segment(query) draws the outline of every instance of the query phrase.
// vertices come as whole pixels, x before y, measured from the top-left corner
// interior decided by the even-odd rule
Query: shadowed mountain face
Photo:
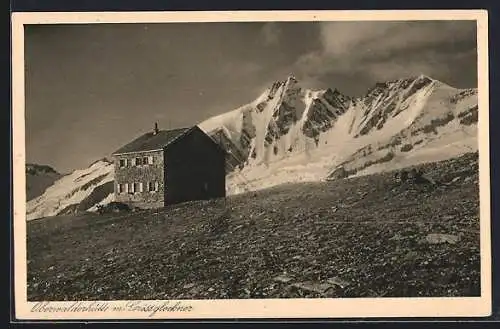
[[[262,189],[285,183],[310,182],[364,175],[453,158],[478,150],[477,133],[478,112],[477,89],[457,89],[424,75],[376,83],[363,97],[351,98],[337,89],[315,90],[306,89],[292,76],[274,83],[253,101],[236,109],[205,120],[198,125],[230,154],[226,164],[227,178],[227,195]],[[113,165],[107,161],[98,161],[88,168],[76,171],[58,180],[44,194],[28,203],[27,209],[29,219],[77,211],[93,210],[97,204],[112,201]]]
[[[46,165],[30,164],[26,164],[26,185],[27,201],[28,201],[43,194],[47,187],[51,185],[58,179],[63,176],[51,167]]]

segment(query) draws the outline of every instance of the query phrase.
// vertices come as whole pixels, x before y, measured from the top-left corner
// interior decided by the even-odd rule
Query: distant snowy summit
[[[274,82],[267,90],[254,101],[235,110],[209,119],[203,122],[199,126],[230,150],[234,157],[233,161],[236,167],[249,164],[268,163],[276,159],[303,152],[308,148],[308,142],[317,142],[320,134],[332,129],[337,119],[348,109],[351,99],[336,90],[329,89],[316,91],[303,89],[293,76],[289,76],[286,80]]]
[[[26,173],[26,199],[30,200],[43,194],[47,187],[51,185],[58,179],[61,177],[61,174],[51,167],[47,165],[43,165],[37,164],[29,163],[25,165]]]
[[[283,80],[275,82],[253,101],[236,109],[205,120],[198,125],[229,152],[227,185],[228,195],[265,188],[284,183],[329,180],[373,173],[452,158],[478,149],[477,140],[478,107],[477,89],[457,89],[424,75],[377,83],[362,97],[350,97],[335,88],[316,90],[304,88],[294,76],[290,75]],[[59,179],[40,196],[28,202],[27,209],[28,219],[87,210],[95,210],[96,205],[113,201],[113,164],[106,160],[100,160],[88,168],[76,171]]]
[[[424,75],[377,83],[364,96],[353,98],[345,95],[337,89],[315,90],[306,89],[292,76],[282,81],[275,82],[254,101],[237,109],[209,119],[199,125],[230,151],[233,171],[229,176],[229,193],[237,193],[271,186],[287,182],[314,181],[328,178],[341,165],[347,176],[359,175],[406,166],[422,162],[435,161],[457,156],[472,150],[477,150],[477,89],[457,89]]]

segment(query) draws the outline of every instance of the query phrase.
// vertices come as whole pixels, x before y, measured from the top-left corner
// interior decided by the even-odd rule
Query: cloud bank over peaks
[[[476,62],[476,21],[430,21],[408,22],[377,22],[327,22],[321,23],[320,28],[321,49],[312,51],[299,57],[295,65],[298,75],[306,80],[310,80],[314,83],[329,79],[333,75],[339,78],[360,77],[364,81],[384,81],[406,76],[426,74],[461,86],[461,81],[470,80],[470,75],[477,75],[475,68],[468,64]],[[459,71],[461,76],[454,72],[458,67],[467,69]]]

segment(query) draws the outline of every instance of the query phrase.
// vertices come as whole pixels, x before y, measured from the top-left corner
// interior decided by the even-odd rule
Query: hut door
[[[204,198],[207,198],[209,195],[209,187],[208,182],[205,181],[203,184],[203,190],[202,194]]]

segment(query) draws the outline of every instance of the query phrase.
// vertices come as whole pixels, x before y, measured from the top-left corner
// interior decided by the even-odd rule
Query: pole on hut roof
[[[159,130],[158,128],[158,124],[156,121],[154,125],[154,129],[153,133],[154,135],[158,134]]]

